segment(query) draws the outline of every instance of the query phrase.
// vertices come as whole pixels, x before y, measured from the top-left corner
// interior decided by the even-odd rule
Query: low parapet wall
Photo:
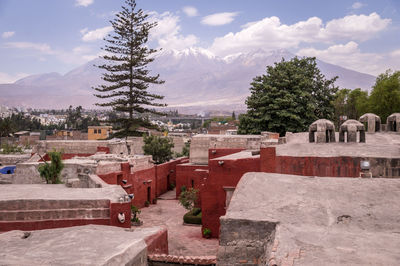
[[[239,149],[256,150],[260,148],[262,136],[258,135],[207,135],[201,134],[193,137],[191,142],[190,149],[190,163],[207,165],[209,158],[209,149]]]
[[[110,225],[122,227],[130,227],[130,222],[131,212],[130,207],[131,203],[124,190],[119,186],[110,186],[105,184],[98,180],[94,180],[94,188],[69,188],[64,185],[0,185],[0,231],[19,230],[39,230],[43,229],[65,227],[89,224],[97,224]],[[124,213],[126,221],[120,222],[118,218],[118,213]]]
[[[15,165],[18,163],[26,161],[31,157],[31,154],[0,154],[0,166],[3,165]]]

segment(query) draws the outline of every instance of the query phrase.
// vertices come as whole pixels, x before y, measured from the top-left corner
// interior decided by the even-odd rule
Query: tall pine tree
[[[160,107],[167,106],[156,101],[163,99],[163,96],[151,93],[147,90],[150,84],[161,84],[165,82],[160,80],[159,75],[151,76],[146,66],[155,59],[150,56],[158,50],[148,48],[146,44],[148,40],[149,31],[158,24],[156,23],[150,23],[147,19],[148,15],[144,13],[142,9],[136,9],[136,0],[125,0],[125,5],[113,21],[110,21],[114,31],[104,39],[107,43],[103,49],[108,53],[101,57],[108,62],[97,67],[106,71],[101,78],[106,82],[104,84],[94,88],[98,93],[94,96],[106,100],[96,104],[97,106],[110,107],[116,112],[125,114],[120,116],[112,122],[121,125],[122,130],[118,132],[117,136],[122,137],[138,134],[137,127],[151,127],[150,122],[143,118],[143,113],[159,113],[150,106]]]

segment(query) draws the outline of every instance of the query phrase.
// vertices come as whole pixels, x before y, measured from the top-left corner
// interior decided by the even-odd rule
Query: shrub
[[[197,200],[198,195],[197,195],[199,190],[191,188],[190,189],[182,191],[179,197],[179,202],[184,208],[188,210],[192,210]]]
[[[140,218],[139,220],[138,214],[142,213],[140,212],[142,211],[135,206],[133,205],[131,206],[132,216],[131,221],[133,222],[140,223]]]
[[[23,153],[22,149],[20,149],[22,148],[16,145],[11,145],[7,143],[6,143],[4,144],[3,144],[1,148],[2,148],[1,154],[5,154],[18,153]]]
[[[51,160],[50,164],[45,161],[44,165],[39,166],[38,170],[39,172],[41,177],[45,179],[47,184],[60,184],[62,183],[59,177],[61,172],[64,167],[63,163],[62,162],[61,152],[58,152],[54,151],[49,153],[48,154]]]
[[[156,164],[160,164],[169,161],[172,157],[173,152],[172,151],[173,146],[174,148],[174,144],[173,142],[170,138],[155,136],[151,135],[153,136],[145,136],[143,137],[144,143],[143,150],[145,155],[152,155],[152,157]]]
[[[204,228],[203,231],[203,236],[206,237],[211,237],[211,232],[212,234],[211,229],[207,228]]]
[[[199,208],[193,208],[192,210],[186,213],[183,217],[184,222],[188,224],[201,224],[202,222],[202,216],[201,209]]]

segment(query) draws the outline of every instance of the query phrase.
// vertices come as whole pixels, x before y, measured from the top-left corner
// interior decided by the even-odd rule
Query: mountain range
[[[162,51],[149,67],[151,74],[160,74],[161,79],[166,80],[164,84],[151,87],[150,90],[165,96],[163,102],[168,104],[171,109],[183,110],[187,112],[203,110],[245,110],[245,100],[249,93],[250,83],[254,77],[265,73],[266,67],[284,59],[289,60],[296,56],[284,50],[278,50],[271,52],[260,50],[244,54],[237,54],[222,58],[212,55],[206,50],[199,48],[191,48],[181,51]],[[65,108],[71,105],[75,106],[81,105],[85,108],[95,108],[94,103],[98,102],[97,98],[93,96],[94,91],[92,87],[100,84],[102,70],[94,66],[102,63],[102,59],[95,59],[63,75],[56,73],[49,73],[29,76],[21,79],[11,84],[0,84],[0,104],[11,106],[20,106],[36,108]],[[339,87],[352,89],[359,88],[370,91],[376,77],[317,60],[318,67],[327,78],[339,77],[336,83]]]

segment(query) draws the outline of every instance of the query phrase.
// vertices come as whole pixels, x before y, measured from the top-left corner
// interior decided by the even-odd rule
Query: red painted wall
[[[110,206],[110,225],[115,226],[130,228],[131,226],[131,207],[130,209],[131,203],[129,202],[124,202],[122,203],[111,203]],[[121,224],[119,221],[118,216],[119,213],[124,213],[125,215],[125,222]]]
[[[0,221],[0,232],[15,230],[39,230],[57,228],[77,226],[92,224],[103,225],[109,225],[121,227],[130,228],[131,226],[130,220],[131,218],[130,202],[126,202],[122,203],[110,203],[110,217],[106,219],[76,219],[72,218],[56,220],[41,220],[33,221],[29,220],[23,221]],[[125,215],[125,222],[121,224],[118,219],[118,214],[122,211]]]
[[[155,166],[156,170],[157,184],[156,188],[157,194],[157,196],[161,195],[165,193],[169,190],[170,190],[170,185],[172,184],[176,186],[176,167],[177,165],[187,161],[189,159],[185,158],[179,158],[179,159],[161,164]]]
[[[276,156],[276,147],[269,147],[260,149],[261,165],[261,172],[267,172],[308,176],[333,177],[359,177],[360,171],[360,162],[361,158],[351,157],[303,157],[281,156]]]
[[[185,164],[181,164],[176,166],[176,198],[178,198],[181,192],[181,187],[185,185],[187,189],[192,187],[192,179],[194,184],[195,188],[199,189],[203,183],[204,173],[199,173],[199,171],[196,171],[197,169],[202,170],[208,170],[208,165],[203,165]]]
[[[202,229],[207,228],[211,229],[212,233],[212,237],[219,237],[219,227],[220,225],[219,220],[220,216],[224,215],[226,211],[225,208],[226,194],[224,188],[226,186],[231,187],[235,187],[243,175],[248,172],[260,172],[260,160],[259,156],[254,158],[250,158],[225,160],[223,165],[219,165],[218,160],[209,160],[209,176],[201,192],[202,225]]]
[[[163,230],[156,233],[146,238],[145,239],[146,244],[147,246],[147,250],[148,254],[168,254],[168,236],[167,229],[163,227]]]
[[[88,157],[94,155],[92,154],[78,154],[66,153],[62,153],[62,160],[72,159],[73,158],[78,156],[81,157]],[[50,161],[50,158],[48,154],[46,153],[43,157],[44,160],[46,161]],[[39,161],[43,161],[41,158]]]

